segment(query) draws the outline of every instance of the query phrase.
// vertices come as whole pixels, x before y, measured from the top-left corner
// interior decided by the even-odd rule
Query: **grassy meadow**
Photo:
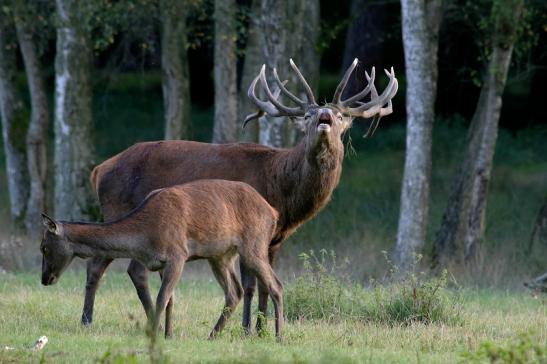
[[[418,274],[418,284],[411,279],[398,287],[389,281],[390,262],[388,258],[395,242],[405,142],[404,124],[395,116],[381,125],[373,138],[363,139],[368,123],[358,120],[346,139],[347,154],[340,184],[328,206],[313,220],[300,228],[284,245],[276,266],[286,288],[287,321],[283,343],[275,342],[271,317],[269,335],[244,337],[240,328],[241,303],[221,338],[212,342],[205,339],[221,311],[223,296],[206,263],[190,263],[178,288],[174,314],[175,337],[169,341],[160,340],[158,349],[169,362],[215,362],[238,363],[271,362],[397,362],[433,363],[483,361],[491,354],[547,360],[527,355],[534,350],[547,350],[547,317],[545,296],[534,298],[523,287],[522,282],[544,272],[547,247],[534,247],[531,253],[527,252],[534,220],[546,193],[547,179],[547,132],[546,126],[516,131],[500,130],[488,200],[485,239],[481,249],[482,264],[475,272],[451,271],[441,286]],[[144,333],[144,314],[130,281],[125,273],[126,262],[119,262],[109,269],[97,295],[94,324],[89,328],[80,327],[79,320],[82,306],[85,277],[81,262],[76,262],[55,287],[42,287],[39,279],[40,259],[37,241],[30,241],[9,226],[4,158],[0,150],[0,248],[0,265],[11,272],[0,272],[0,363],[35,362],[100,362],[117,363],[150,361],[148,340]],[[160,139],[163,132],[160,76],[153,74],[98,76],[94,101],[95,140],[97,163],[139,141]],[[435,123],[429,233],[417,271],[427,270],[429,253],[445,207],[452,179],[460,163],[465,146],[467,121],[459,116],[440,116]],[[209,141],[211,136],[212,110],[195,105],[192,112],[194,140]],[[319,263],[311,277],[302,262],[302,252],[333,251],[339,264]],[[39,353],[27,349],[42,334],[50,337],[47,346]],[[157,293],[158,281],[154,274],[153,294]],[[430,316],[431,304],[440,310]],[[425,309],[426,319],[413,319],[420,316]],[[50,168],[50,190],[54,171]]]
[[[547,349],[547,315],[545,302],[525,294],[500,290],[466,289],[459,293],[460,308],[460,322],[399,325],[348,318],[332,320],[296,320],[286,323],[283,342],[279,343],[273,338],[272,317],[269,318],[269,331],[265,337],[244,337],[240,328],[241,303],[221,337],[214,341],[208,341],[207,336],[221,310],[223,301],[221,289],[211,280],[186,275],[179,284],[174,311],[174,337],[169,340],[158,340],[158,350],[168,362],[210,363],[305,362],[343,363],[365,362],[418,363],[452,363],[465,361],[465,351],[478,351],[483,342],[488,341],[508,346],[520,334],[529,334],[533,344]],[[28,362],[71,363],[105,362],[116,363],[149,361],[148,340],[143,331],[144,315],[127,275],[111,272],[105,279],[97,297],[95,322],[87,329],[79,324],[84,276],[83,272],[68,272],[56,286],[44,287],[40,285],[38,274],[4,274],[0,283],[0,363]],[[34,352],[28,348],[40,335],[47,335],[50,341],[42,351]],[[153,292],[157,291],[158,282],[154,279]],[[374,290],[367,290],[367,295],[372,295]],[[14,349],[5,350],[6,345]]]

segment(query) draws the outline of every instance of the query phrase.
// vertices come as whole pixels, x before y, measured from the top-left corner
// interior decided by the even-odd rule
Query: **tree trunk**
[[[238,94],[238,104],[237,108],[238,114],[238,127],[241,126],[246,116],[256,111],[255,107],[249,100],[247,93],[249,87],[254,78],[257,76],[261,66],[264,62],[261,55],[260,32],[260,18],[261,0],[252,0],[251,14],[247,34],[247,41],[245,49],[245,55],[243,63],[242,74]],[[252,122],[247,125],[245,129],[240,129],[239,138],[241,140],[251,142],[258,142],[258,122]]]
[[[267,67],[267,80],[270,85],[274,85],[275,83],[272,73],[273,68],[278,68],[280,75],[286,75],[288,69],[285,64],[288,64],[287,49],[288,45],[287,38],[286,20],[288,7],[288,0],[261,0],[260,26],[260,36],[261,54]],[[273,147],[284,147],[288,145],[289,131],[289,124],[286,117],[272,117],[266,116],[259,119],[259,143]]]
[[[388,10],[386,3],[369,0],[352,0],[350,8],[350,16],[352,20],[347,30],[344,53],[341,70],[342,76],[356,57],[364,63],[365,67],[356,67],[356,76],[350,79],[342,97],[346,98],[351,95],[354,95],[366,87],[366,79],[364,71],[372,66],[382,64],[382,52],[384,44],[386,31],[386,15]]]
[[[185,0],[161,0],[160,4],[161,12],[161,48],[162,82],[165,116],[165,139],[169,140],[190,138],[190,107],[189,70],[187,54],[186,14],[185,10],[188,5]]]
[[[406,82],[407,86],[406,99],[407,123],[406,150],[398,230],[395,252],[395,260],[402,271],[406,271],[413,262],[415,253],[422,248],[426,238],[429,203],[429,189],[430,179],[432,135],[437,78],[437,57],[439,22],[441,14],[441,0],[402,0],[403,38],[405,54]]]
[[[46,148],[49,119],[49,108],[42,71],[36,47],[32,39],[33,30],[23,11],[19,11],[16,7],[16,22],[17,36],[23,58],[30,93],[31,105],[31,114],[29,127],[26,138],[27,158],[27,163],[30,180],[30,191],[25,219],[26,230],[32,237],[36,237],[42,230],[41,214],[44,210],[46,174],[47,170],[47,153]]]
[[[86,15],[79,2],[75,0],[56,0],[57,17],[59,22],[57,30],[57,45],[55,61],[55,181],[55,213],[58,218],[76,220],[90,218],[93,198],[89,184],[89,174],[93,164],[93,157],[94,153],[92,133],[91,94],[89,74],[90,70],[91,50],[85,29]]]
[[[0,59],[0,112],[2,123],[4,150],[6,161],[7,177],[10,205],[10,212],[13,222],[17,224],[21,222],[25,214],[28,190],[25,149],[25,138],[28,123],[27,112],[22,101],[19,96],[15,81],[16,75],[16,59],[15,55],[16,47],[15,42],[10,39],[10,32],[7,26],[10,22],[4,16],[0,16]]]
[[[237,69],[236,43],[237,39],[236,16],[236,7],[237,5],[235,0],[215,0],[215,9],[214,13],[215,25],[214,58],[215,109],[214,116],[213,143],[224,143],[235,142],[237,138]]]
[[[476,263],[480,245],[484,231],[484,218],[493,157],[498,131],[498,125],[502,104],[502,95],[504,90],[515,38],[516,28],[522,9],[522,0],[504,0],[503,2],[495,3],[492,12],[497,11],[496,17],[498,20],[493,30],[494,38],[491,55],[484,78],[478,103],[471,124],[468,135],[468,144],[463,162],[455,179],[452,190],[434,246],[434,265],[446,266]]]
[[[530,254],[532,253],[535,245],[541,246],[545,249],[547,246],[547,198],[545,198],[544,202],[538,213],[531,237],[530,242],[527,253]]]

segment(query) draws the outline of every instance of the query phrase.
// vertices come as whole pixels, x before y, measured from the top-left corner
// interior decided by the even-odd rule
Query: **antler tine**
[[[288,107],[282,104],[278,101],[276,99],[270,90],[266,79],[265,70],[265,65],[261,70],[259,76],[262,87],[266,94],[269,100],[284,116],[298,116],[303,114],[303,108],[299,107],[291,108],[293,107]]]
[[[341,104],[341,97],[349,79],[355,68],[357,66],[358,60],[356,57],[350,66],[347,70],[338,86],[337,87],[334,94],[332,103],[335,104]]]
[[[308,102],[308,104],[311,104],[316,105],[316,101],[312,91],[311,88],[302,74],[299,69],[291,58],[289,60],[291,68],[293,69],[302,83],[304,87],[307,96]]]
[[[298,104],[302,106],[306,105],[306,103],[302,100],[290,92],[284,85],[287,81],[282,82],[279,77],[276,68],[273,68],[273,72],[274,78],[279,88],[283,93],[285,95],[291,99],[293,101]]]
[[[253,103],[262,111],[267,113],[272,116],[280,116],[279,111],[271,102],[267,102],[259,99],[256,95],[256,85],[260,79],[260,73],[253,81],[250,86],[248,90],[248,96]],[[261,73],[264,72],[266,65],[262,65]]]
[[[362,99],[363,98],[372,91],[372,97],[377,97],[377,93],[375,96],[374,94],[376,91],[374,84],[375,78],[375,67],[373,67],[371,71],[371,75],[369,77],[369,74],[365,71],[366,78],[368,83],[367,85],[362,91],[355,95],[343,101],[341,101],[341,106],[345,107],[349,106],[353,103]]]
[[[257,112],[247,115],[245,119],[244,120],[242,128],[244,129],[246,127],[247,123],[251,121],[251,120],[258,119],[266,114],[263,110],[258,110]],[[249,96],[252,100],[254,96],[259,101],[263,101],[258,99],[254,93],[254,90],[258,81],[258,76],[254,80],[248,92]],[[281,89],[277,88],[273,90],[273,95],[275,99],[279,98],[280,93]],[[287,81],[284,81],[279,83],[279,86],[283,88]],[[251,93],[251,88],[253,89],[252,93],[252,97],[250,93],[250,91]]]
[[[394,71],[392,66],[391,72],[385,71],[388,76],[389,76],[390,80],[386,88],[379,97],[375,88],[371,88],[371,101],[366,103],[358,103],[361,104],[357,107],[348,109],[348,113],[355,115],[361,116],[367,118],[371,117],[382,111],[383,112],[389,111],[387,108],[382,110],[382,105],[386,104],[389,101],[394,97],[398,89],[398,81],[396,80]]]

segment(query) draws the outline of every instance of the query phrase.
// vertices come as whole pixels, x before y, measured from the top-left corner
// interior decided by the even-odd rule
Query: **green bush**
[[[313,251],[299,255],[303,261],[303,274],[287,287],[285,297],[286,316],[290,320],[319,320],[334,321],[348,318],[365,322],[374,322],[392,325],[406,325],[417,322],[428,324],[433,323],[458,324],[460,320],[460,302],[458,295],[446,289],[447,273],[443,272],[439,277],[429,277],[424,273],[417,274],[412,271],[395,280],[394,277],[398,274],[396,267],[392,268],[388,283],[380,284],[372,281],[372,289],[368,289],[352,282],[340,272],[350,263],[346,260],[343,265],[337,265],[335,253],[321,250],[318,258]]]
[[[497,344],[490,341],[483,342],[476,351],[468,351],[461,354],[462,362],[471,363],[484,363],[486,362],[504,364],[544,363],[547,363],[547,345],[541,344],[532,334],[522,334],[516,338],[501,344]]]

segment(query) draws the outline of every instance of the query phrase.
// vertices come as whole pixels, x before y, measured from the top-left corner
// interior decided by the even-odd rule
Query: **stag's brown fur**
[[[74,256],[86,257],[130,258],[138,261],[151,271],[162,271],[162,286],[157,300],[152,329],[157,329],[159,318],[164,311],[182,271],[185,262],[196,259],[208,259],[218,281],[224,289],[226,302],[222,313],[211,334],[213,338],[224,326],[226,321],[243,295],[243,291],[234,269],[234,261],[237,253],[245,264],[268,290],[276,307],[276,334],[279,335],[282,323],[282,287],[268,261],[268,248],[277,225],[278,214],[259,193],[245,183],[219,180],[201,180],[178,186],[153,191],[139,206],[123,218],[112,222],[99,224],[62,222],[58,223],[45,216],[45,222],[48,227],[41,249],[44,254],[42,284],[53,284]],[[166,326],[166,337],[172,333],[169,321]]]

